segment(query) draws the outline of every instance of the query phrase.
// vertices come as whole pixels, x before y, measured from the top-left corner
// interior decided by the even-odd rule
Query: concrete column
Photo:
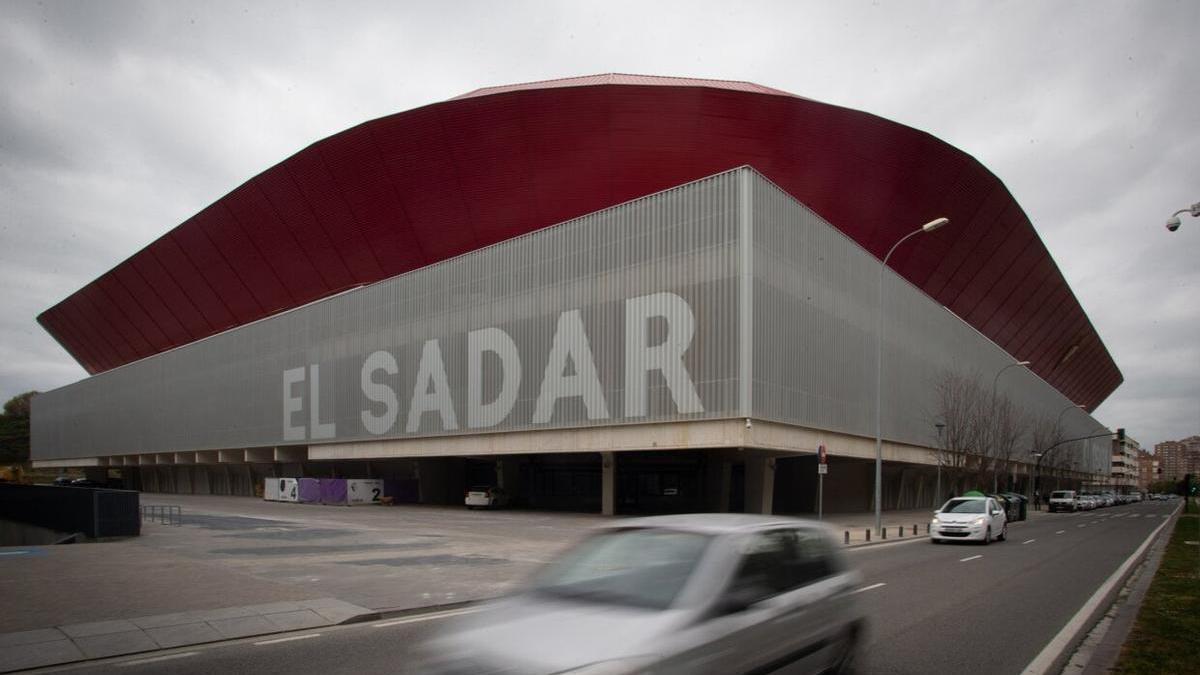
[[[519,480],[519,462],[517,456],[500,458],[496,460],[496,474],[499,487],[503,488],[507,492],[511,498],[520,491]]]
[[[746,513],[771,514],[773,506],[775,459],[771,457],[761,456],[746,457],[745,466],[745,509]]]
[[[704,478],[705,502],[705,510],[712,512],[728,512],[732,466],[731,462],[711,451],[707,458]]]
[[[615,514],[615,491],[616,487],[615,474],[616,470],[615,461],[615,454],[612,452],[601,452],[602,482],[602,505],[601,514],[607,516],[611,516]]]

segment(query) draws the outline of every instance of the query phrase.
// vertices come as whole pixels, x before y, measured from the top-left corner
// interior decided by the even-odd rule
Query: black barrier
[[[64,533],[82,532],[90,538],[125,536],[136,536],[140,534],[139,492],[133,491],[78,487],[30,485],[0,483],[0,519],[33,525]]]

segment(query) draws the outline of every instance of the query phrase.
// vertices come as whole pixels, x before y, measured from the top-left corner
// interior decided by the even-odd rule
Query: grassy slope
[[[1114,672],[1124,675],[1160,675],[1166,673],[1200,673],[1200,545],[1193,542],[1200,542],[1200,517],[1196,503],[1189,503],[1186,513],[1177,521],[1161,563],[1140,611],[1135,625],[1124,647]]]

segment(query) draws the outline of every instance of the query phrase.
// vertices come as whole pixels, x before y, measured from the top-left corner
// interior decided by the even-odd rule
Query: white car
[[[466,491],[464,499],[465,505],[469,508],[485,508],[502,507],[507,506],[509,501],[507,493],[501,488],[492,486],[475,486]]]
[[[1048,504],[1048,509],[1050,512],[1063,511],[1073,512],[1080,510],[1081,504],[1077,494],[1072,490],[1059,490],[1051,493]]]
[[[959,497],[948,500],[934,515],[930,524],[930,539],[934,544],[955,540],[980,541],[986,545],[993,540],[1004,541],[1007,536],[1007,521],[1004,509],[991,497]]]

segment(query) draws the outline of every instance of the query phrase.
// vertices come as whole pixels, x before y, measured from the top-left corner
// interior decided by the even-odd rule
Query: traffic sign
[[[828,473],[828,464],[818,464],[818,474],[822,475]]]

